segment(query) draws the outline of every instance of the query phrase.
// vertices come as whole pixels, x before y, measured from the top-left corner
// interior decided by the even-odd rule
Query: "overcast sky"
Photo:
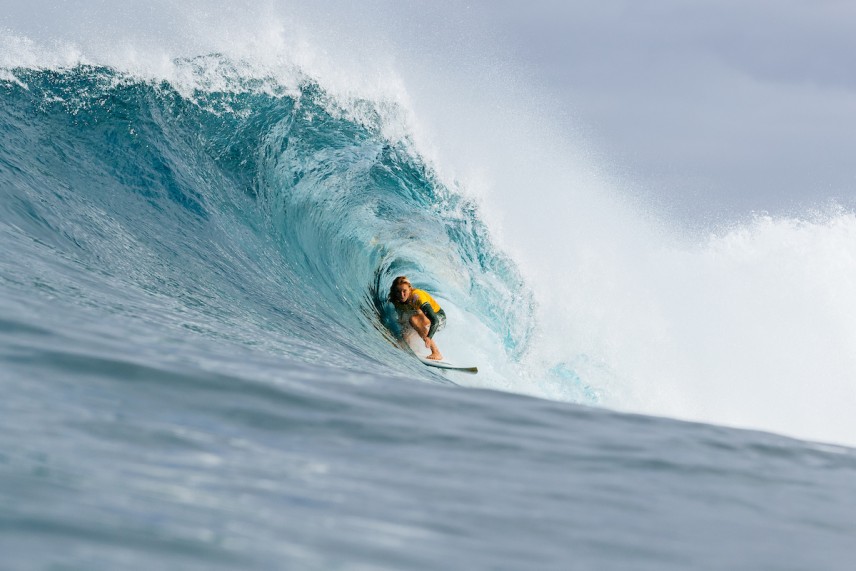
[[[563,0],[515,1],[509,0],[385,2],[332,1],[291,3],[321,19],[336,16],[343,27],[354,21],[369,29],[374,18],[385,12],[385,27],[399,27],[402,35],[417,34],[430,38],[415,48],[431,51],[430,41],[456,42],[455,50],[482,50],[501,58],[567,108],[567,128],[581,129],[613,169],[674,211],[693,218],[761,211],[797,213],[832,198],[849,207],[856,205],[856,4],[850,0]],[[40,38],[83,36],[100,17],[103,30],[121,22],[145,37],[147,26],[181,30],[161,1],[134,3],[123,9],[102,0],[33,1],[25,3],[0,0],[0,27]],[[194,2],[199,6],[235,6],[238,2]]]
[[[589,127],[587,131],[618,164],[630,170],[634,179],[696,216],[710,210],[793,212],[833,197],[851,207],[856,195],[856,2],[832,0],[693,1],[675,0],[583,0],[525,3],[504,0],[492,15],[504,29],[519,58],[563,97]]]

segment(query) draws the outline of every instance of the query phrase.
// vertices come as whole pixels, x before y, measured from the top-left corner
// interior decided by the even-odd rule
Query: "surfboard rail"
[[[418,358],[425,365],[437,368],[474,374],[478,373],[478,368],[475,366],[460,366],[441,360],[432,360],[421,357]]]

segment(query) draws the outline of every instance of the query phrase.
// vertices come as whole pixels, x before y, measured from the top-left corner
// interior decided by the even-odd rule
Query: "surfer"
[[[442,356],[433,340],[433,335],[446,324],[446,314],[432,296],[422,289],[414,289],[406,276],[397,276],[390,287],[389,301],[393,303],[398,314],[399,321],[403,323],[407,319],[412,328],[420,337],[431,352],[427,359],[434,360],[442,360]]]

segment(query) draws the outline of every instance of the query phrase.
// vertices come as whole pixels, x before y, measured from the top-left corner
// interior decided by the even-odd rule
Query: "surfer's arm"
[[[428,330],[427,338],[431,339],[436,331],[439,325],[439,319],[430,304],[431,303],[425,302],[420,308],[427,318],[429,319],[430,323],[429,332]]]

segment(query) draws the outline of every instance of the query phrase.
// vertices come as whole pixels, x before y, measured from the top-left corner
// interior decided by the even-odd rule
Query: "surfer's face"
[[[412,288],[410,285],[405,283],[397,286],[396,291],[399,301],[404,302],[409,298]]]

